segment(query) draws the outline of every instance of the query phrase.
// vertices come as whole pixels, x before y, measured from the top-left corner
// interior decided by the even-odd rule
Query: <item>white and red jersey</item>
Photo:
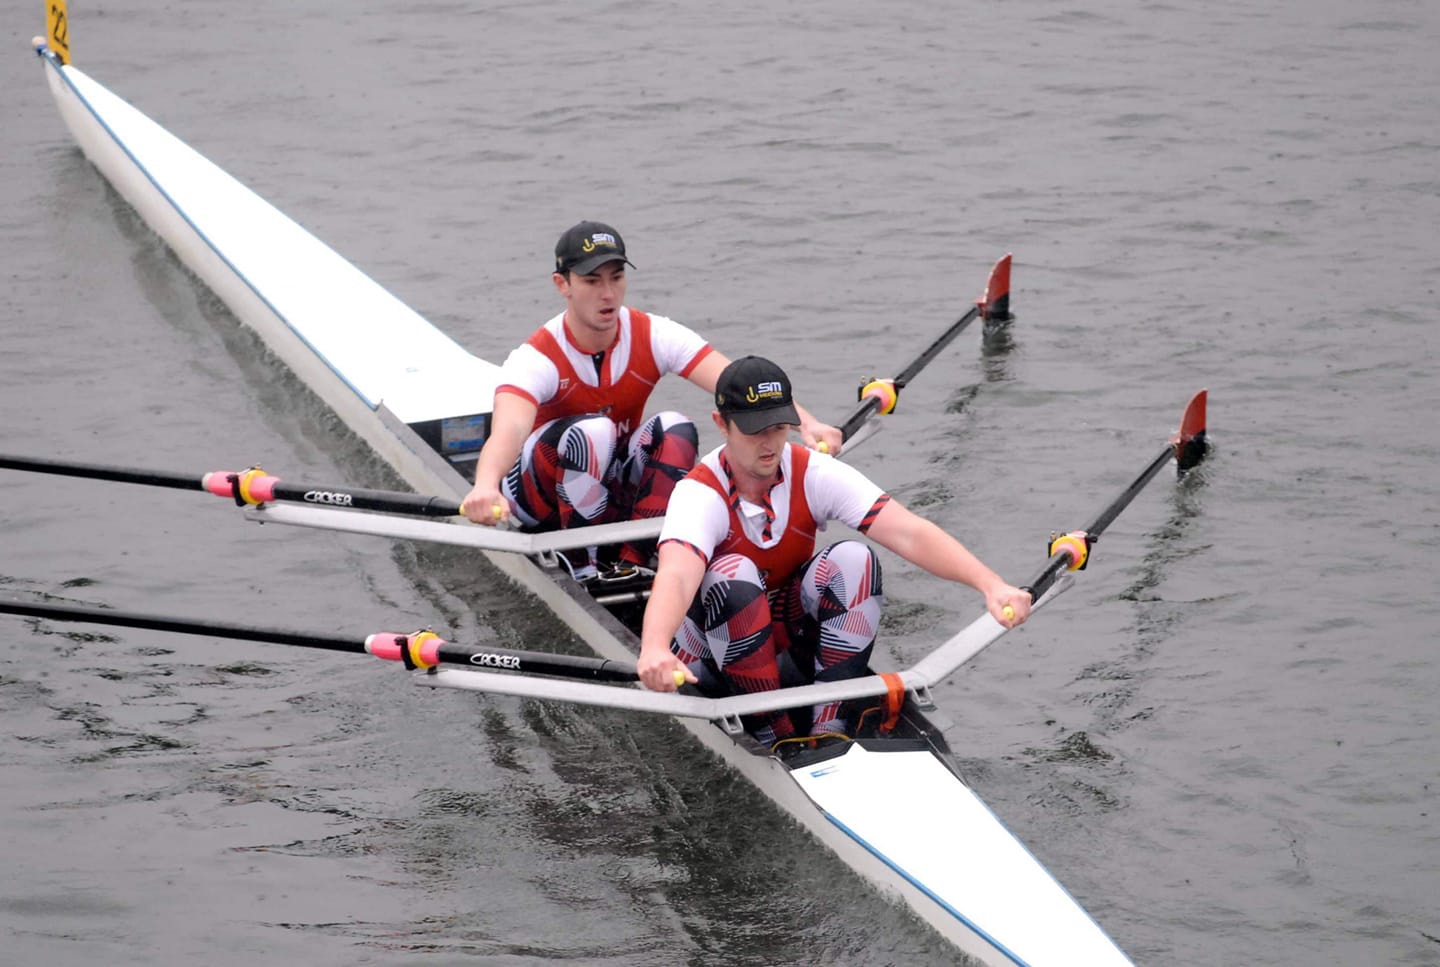
[[[621,306],[615,342],[601,354],[590,354],[575,346],[564,325],[564,312],[548,321],[523,344],[510,353],[503,365],[496,393],[511,393],[527,398],[538,406],[535,428],[556,419],[593,413],[604,414],[617,424],[623,437],[640,424],[646,403],[658,380],[669,372],[687,376],[713,349],[701,336],[672,319]]]
[[[737,553],[757,563],[771,591],[780,587],[815,554],[816,533],[832,520],[839,520],[863,534],[890,497],[854,467],[791,442],[781,454],[778,479],[761,505],[741,498],[734,487],[722,447],[707,454],[675,488],[668,506],[659,542],[678,541],[693,549],[708,564],[721,554]]]

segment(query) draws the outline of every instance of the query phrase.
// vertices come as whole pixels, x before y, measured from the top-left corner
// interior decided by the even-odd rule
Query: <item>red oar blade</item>
[[[1206,441],[1206,417],[1207,389],[1202,389],[1193,396],[1186,408],[1175,443],[1176,448],[1175,452],[1178,473],[1182,474],[1202,461],[1208,448]]]
[[[1012,255],[1008,253],[993,266],[983,297],[978,303],[981,316],[987,323],[997,323],[1009,321],[1014,318],[1009,311],[1010,280]]]

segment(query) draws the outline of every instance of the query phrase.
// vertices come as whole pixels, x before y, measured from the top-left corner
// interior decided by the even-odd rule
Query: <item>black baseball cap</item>
[[[733,422],[746,434],[755,434],[778,424],[799,424],[800,420],[793,402],[791,382],[782,369],[770,360],[756,356],[747,356],[732,361],[721,373],[716,383],[715,402],[718,411]]]
[[[557,242],[555,249],[555,271],[563,274],[572,272],[587,276],[606,262],[618,260],[634,267],[626,257],[624,241],[614,227],[595,221],[582,221],[564,232]]]

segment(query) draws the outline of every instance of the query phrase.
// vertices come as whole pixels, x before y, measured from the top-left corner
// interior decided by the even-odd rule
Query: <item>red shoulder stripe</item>
[[[882,494],[872,505],[862,520],[858,530],[861,534],[865,534],[873,523],[875,519],[880,512],[889,502],[891,498],[889,494]]]
[[[700,350],[690,362],[678,375],[688,378],[695,368],[706,358],[714,352],[713,347],[708,344]]]
[[[667,544],[675,544],[683,547],[693,552],[704,563],[708,565],[708,556],[695,545],[687,541],[677,538],[670,538],[660,542],[659,546],[663,546]]]

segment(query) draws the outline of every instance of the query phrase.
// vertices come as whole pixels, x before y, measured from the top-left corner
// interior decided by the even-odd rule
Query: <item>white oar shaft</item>
[[[283,504],[266,504],[245,510],[245,516],[262,523],[277,523],[394,538],[424,541],[531,555],[582,547],[657,538],[663,524],[663,517],[542,533],[527,533],[473,524],[405,518],[372,513]]]
[[[718,698],[612,687],[581,681],[565,681],[496,674],[462,669],[438,669],[416,679],[419,684],[531,698],[553,700],[718,721],[735,720],[742,716],[833,702],[886,696],[890,687],[887,679],[877,675]],[[986,612],[917,664],[895,675],[908,693],[936,685],[1008,631]],[[1035,604],[1036,608],[1046,605],[1071,584],[1067,576]]]

